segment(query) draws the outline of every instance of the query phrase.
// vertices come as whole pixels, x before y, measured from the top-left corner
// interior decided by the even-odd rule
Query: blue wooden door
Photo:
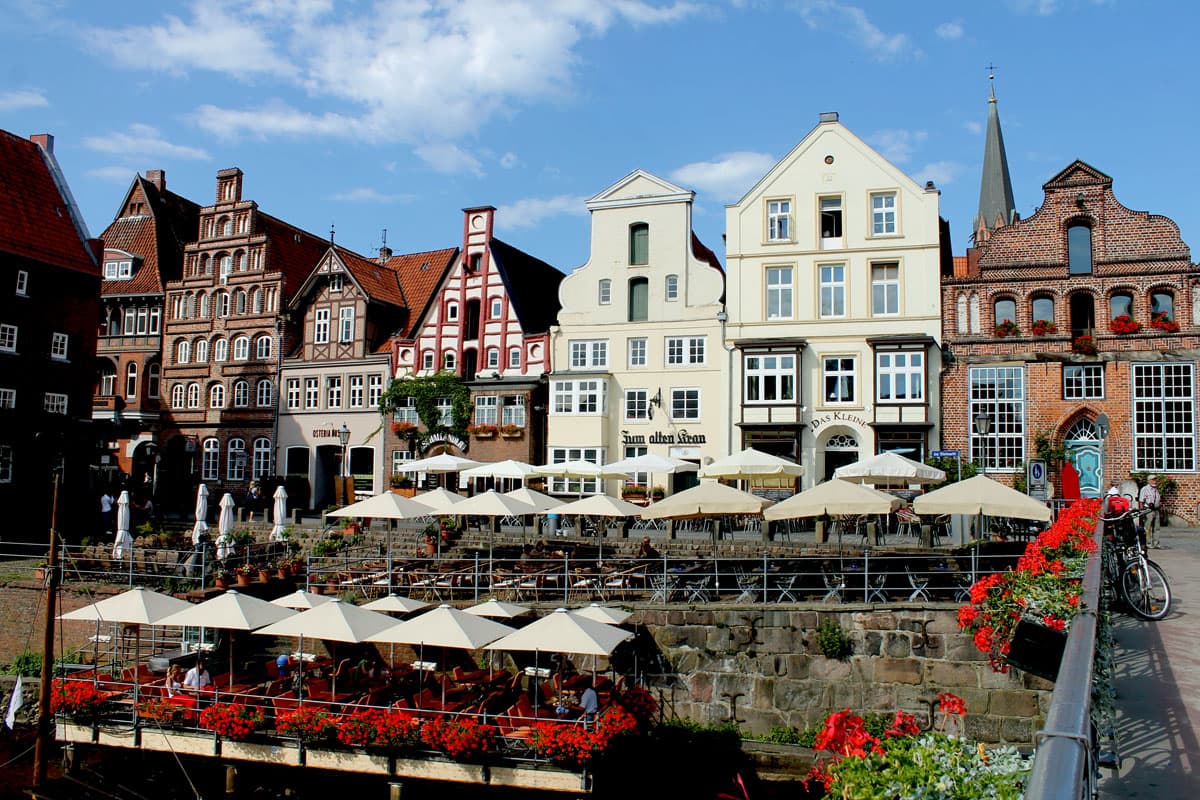
[[[1096,441],[1088,440],[1070,440],[1065,442],[1069,455],[1070,460],[1079,474],[1080,490],[1081,497],[1099,497],[1102,493],[1102,488],[1103,465],[1099,445]]]

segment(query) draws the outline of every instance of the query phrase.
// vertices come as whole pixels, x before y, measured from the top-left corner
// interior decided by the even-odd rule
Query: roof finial
[[[993,64],[989,64],[987,68],[989,72],[989,102],[993,103],[997,101],[994,92],[994,88],[995,68]]]
[[[334,223],[331,223],[330,234],[329,238],[331,246],[334,245],[335,237],[335,227]]]

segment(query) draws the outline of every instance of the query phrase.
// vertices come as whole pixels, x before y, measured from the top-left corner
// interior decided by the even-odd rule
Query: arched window
[[[603,305],[607,305],[611,303],[611,293],[612,283],[611,279],[601,279],[598,283],[598,304]]]
[[[232,259],[230,255],[225,254],[220,256],[220,277],[223,279],[227,278],[232,272]]]
[[[160,398],[161,368],[159,363],[156,361],[149,364],[146,370],[145,376],[146,384],[146,393],[148,398],[155,399]]]
[[[1084,335],[1095,335],[1095,300],[1093,295],[1086,291],[1079,291],[1070,295],[1069,302],[1071,332],[1072,340]]]
[[[271,464],[271,445],[270,440],[265,438],[256,438],[253,443],[253,454],[252,477],[256,479],[262,478],[270,474]]]
[[[177,409],[183,408],[185,403],[185,386],[182,384],[176,384],[172,387],[171,396],[171,407]]]
[[[1125,292],[1115,292],[1110,297],[1109,305],[1110,307],[1110,319],[1115,319],[1121,316],[1129,316],[1132,320],[1134,311],[1132,294]]]
[[[628,321],[646,321],[648,317],[648,279],[644,277],[629,279]]]
[[[649,261],[649,225],[645,223],[633,223],[629,229],[629,265],[647,265]]]
[[[236,292],[234,297],[235,301],[235,313],[243,316],[246,312],[247,307],[246,302],[246,295],[244,291],[239,288]]]
[[[261,314],[263,309],[262,306],[262,293],[259,288],[254,288],[250,293],[251,300],[250,305],[252,314]]]
[[[498,369],[500,360],[499,351],[497,348],[489,348],[486,352],[486,368],[491,369]]]
[[[217,295],[216,308],[216,316],[220,318],[228,317],[230,313],[230,295],[226,292],[221,292]]]
[[[214,409],[220,409],[224,407],[225,403],[225,388],[223,384],[215,383],[210,387],[209,402],[209,408]]]
[[[965,293],[960,293],[957,298],[956,309],[956,333],[964,334],[968,332],[968,324],[967,297]]]
[[[104,360],[100,366],[100,370],[98,388],[98,395],[106,397],[115,395],[116,368],[110,361]]]
[[[197,339],[194,348],[196,362],[201,363],[207,362],[209,357],[209,344],[207,340],[203,339]]]
[[[980,333],[981,329],[981,322],[980,301],[978,295],[973,293],[970,297],[969,302],[969,327],[971,333]]]
[[[1034,298],[1032,302],[1032,318],[1033,322],[1043,321],[1046,322],[1054,322],[1054,300],[1050,297],[1040,296]]]
[[[1151,314],[1152,320],[1170,321],[1174,320],[1174,297],[1172,292],[1161,290],[1157,290],[1151,293]]]
[[[212,261],[209,255],[206,254],[201,257],[200,272],[204,275],[212,275]]]
[[[203,454],[202,463],[201,479],[205,481],[217,481],[219,477],[220,445],[218,440],[214,438],[209,438],[204,441],[202,450]]]
[[[209,317],[210,311],[210,299],[208,294],[200,294],[199,315],[201,318],[205,318]]]
[[[266,311],[271,314],[277,310],[277,303],[278,297],[277,290],[273,288],[266,290]]]
[[[665,301],[678,301],[678,275],[670,274],[665,277]]]
[[[191,318],[195,316],[195,296],[189,292],[185,297],[185,309],[184,314],[185,318]]]
[[[1089,225],[1077,223],[1069,226],[1067,231],[1068,245],[1068,255],[1069,275],[1092,274],[1092,231]]]
[[[272,337],[265,335],[258,338],[256,344],[256,358],[261,359],[270,359],[272,351]]]
[[[434,352],[427,350],[422,352],[422,358],[421,369],[427,371],[434,369]]]
[[[258,382],[256,389],[256,405],[259,407],[270,407],[273,403],[273,385],[271,380],[267,379],[263,379]]]
[[[442,370],[453,372],[457,370],[457,357],[455,352],[450,350],[444,352]]]
[[[186,364],[190,362],[190,343],[185,340],[180,340],[176,346],[176,362],[179,364]]]
[[[228,341],[223,338],[218,338],[213,345],[213,360],[217,362],[225,362],[228,358]]]
[[[1007,323],[1016,323],[1016,306],[1015,301],[1009,298],[997,299],[994,303],[994,324],[998,326]]]
[[[200,388],[198,383],[190,383],[187,388],[187,408],[192,409],[198,409],[200,406]]]
[[[234,340],[233,349],[233,357],[235,361],[244,361],[249,359],[249,338],[245,336],[239,336]]]
[[[237,271],[244,272],[247,270],[247,257],[245,251],[240,250],[235,253],[235,262]]]
[[[231,217],[226,216],[221,218],[218,224],[221,231],[221,235],[226,236],[232,235],[233,231],[233,225]]]
[[[137,375],[138,369],[136,363],[131,362],[127,365],[125,381],[125,397],[128,399],[135,399],[137,396]]]
[[[245,441],[240,438],[229,439],[227,462],[227,481],[245,481],[246,454]]]
[[[237,380],[233,385],[233,405],[240,408],[249,406],[249,383],[245,380]]]

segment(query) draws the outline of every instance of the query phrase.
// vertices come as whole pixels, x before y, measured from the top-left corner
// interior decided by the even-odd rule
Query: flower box
[[[524,432],[524,427],[513,425],[502,425],[499,430],[500,435],[505,438],[519,438],[523,436]]]
[[[498,427],[490,424],[480,424],[478,425],[472,425],[467,427],[468,433],[479,439],[490,438],[494,438],[498,433]]]
[[[1180,327],[1179,323],[1169,317],[1166,312],[1158,312],[1153,314],[1150,323],[1151,326],[1162,331],[1171,333],[1180,331]]]
[[[409,422],[393,422],[391,426],[393,433],[403,438],[416,435],[418,428],[416,424]]]
[[[1020,335],[1020,329],[1012,320],[1005,320],[994,327],[994,335],[1001,338]]]
[[[1050,681],[1056,681],[1067,638],[1067,630],[1058,630],[1026,617],[1021,619],[1015,628],[1006,659],[1008,665]]]
[[[1134,334],[1140,331],[1142,327],[1140,323],[1132,319],[1127,315],[1120,315],[1110,320],[1110,330],[1114,333],[1120,335]]]
[[[1057,326],[1053,321],[1045,320],[1036,320],[1032,326],[1032,332],[1034,336],[1045,336],[1057,333]]]
[[[1083,335],[1076,338],[1072,344],[1072,349],[1074,353],[1085,355],[1095,355],[1097,352],[1097,347],[1096,340],[1092,337],[1087,335]]]

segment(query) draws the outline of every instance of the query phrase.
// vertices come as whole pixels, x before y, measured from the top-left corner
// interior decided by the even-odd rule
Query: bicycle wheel
[[[1157,564],[1149,560],[1131,562],[1124,570],[1121,581],[1121,590],[1128,605],[1135,615],[1148,620],[1160,620],[1169,613],[1171,604],[1170,588],[1165,575]]]

